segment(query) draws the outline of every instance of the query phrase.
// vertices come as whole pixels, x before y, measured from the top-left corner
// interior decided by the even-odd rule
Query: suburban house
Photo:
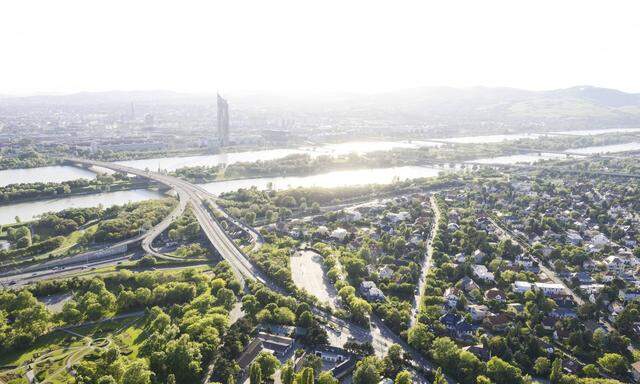
[[[495,300],[499,302],[505,302],[507,298],[506,294],[501,290],[497,288],[490,288],[492,289],[487,290],[484,295],[485,300]]]
[[[489,272],[486,266],[477,264],[472,267],[473,273],[474,276],[480,280],[486,282],[493,282],[494,280],[494,274],[491,272]]]
[[[377,286],[374,281],[363,281],[360,286],[360,292],[367,300],[374,301],[382,301],[386,298],[384,294]]]

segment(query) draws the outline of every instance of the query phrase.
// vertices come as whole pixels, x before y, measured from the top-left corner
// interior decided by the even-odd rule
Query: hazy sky
[[[95,0],[19,0],[0,2],[0,94],[21,94],[39,92],[73,92],[83,90],[113,90],[168,89],[182,91],[213,92],[217,89],[239,91],[265,90],[280,91],[352,91],[367,92],[430,85],[468,86],[479,85],[545,89],[587,84],[640,92],[640,1],[533,0],[411,1],[329,1],[227,0],[223,1]]]

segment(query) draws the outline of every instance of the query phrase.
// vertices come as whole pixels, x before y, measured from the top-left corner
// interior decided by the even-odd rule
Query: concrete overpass
[[[278,284],[251,263],[239,248],[221,227],[219,222],[206,205],[215,204],[211,199],[212,195],[202,188],[175,177],[134,168],[114,163],[74,158],[69,158],[64,161],[73,165],[92,166],[104,168],[151,179],[176,191],[180,202],[179,207],[161,223],[148,232],[143,244],[151,248],[151,241],[165,229],[177,216],[178,211],[190,206],[200,225],[209,240],[220,254],[231,266],[243,283],[246,278],[254,279],[275,291],[288,296],[290,293],[286,291]],[[368,341],[389,347],[392,343],[400,345],[416,364],[430,370],[435,370],[436,366],[389,329],[377,316],[372,315],[373,330],[368,330],[354,323],[336,317],[322,309],[314,306],[312,311],[345,332],[354,336],[360,341]],[[249,227],[226,215],[233,223],[245,229]],[[453,379],[447,377],[448,383],[456,383]]]
[[[180,216],[186,207],[190,206],[204,233],[223,259],[230,264],[238,278],[243,282],[247,278],[255,279],[275,290],[279,290],[277,285],[270,283],[269,279],[248,260],[236,244],[230,239],[217,220],[211,213],[206,205],[206,201],[210,198],[210,194],[202,188],[175,177],[114,163],[74,158],[67,158],[64,162],[85,167],[98,167],[150,179],[175,191],[180,201],[179,206],[166,218],[159,224],[147,233],[142,241],[142,247],[152,255],[167,258],[171,258],[155,251],[151,245],[152,241],[170,225],[176,218]]]

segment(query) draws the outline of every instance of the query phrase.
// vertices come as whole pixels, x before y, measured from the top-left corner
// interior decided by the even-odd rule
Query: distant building
[[[218,94],[217,97],[217,127],[218,131],[219,143],[220,147],[228,146],[229,142],[229,120],[228,105],[227,101]]]

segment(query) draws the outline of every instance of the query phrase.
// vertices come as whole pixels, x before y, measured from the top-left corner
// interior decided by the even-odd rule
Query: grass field
[[[31,371],[40,383],[67,383],[71,377],[68,371],[68,367],[80,362],[90,353],[102,350],[112,345],[116,345],[124,356],[137,357],[140,345],[144,339],[143,331],[144,317],[122,319],[89,326],[78,326],[66,331],[57,330],[38,339],[31,347],[24,351],[0,355],[0,382],[16,384],[26,382],[27,371]]]

